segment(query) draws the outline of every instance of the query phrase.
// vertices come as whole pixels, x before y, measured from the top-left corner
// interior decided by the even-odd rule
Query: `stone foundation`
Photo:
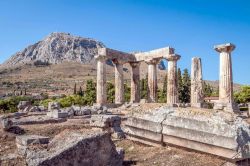
[[[234,161],[250,158],[250,128],[249,130],[250,125],[244,122],[242,118],[238,117],[232,113],[226,112],[192,108],[181,108],[161,107],[160,109],[154,110],[143,115],[137,114],[129,117],[125,125],[124,130],[129,137],[140,142],[152,145],[163,145],[169,144],[215,155]]]

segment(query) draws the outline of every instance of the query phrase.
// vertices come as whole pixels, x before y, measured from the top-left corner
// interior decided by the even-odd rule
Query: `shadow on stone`
[[[9,132],[14,134],[21,135],[25,133],[24,129],[20,128],[22,127],[16,126],[12,126],[11,128],[7,130]]]
[[[137,165],[137,161],[130,160],[128,161],[123,161],[123,166],[128,166]]]

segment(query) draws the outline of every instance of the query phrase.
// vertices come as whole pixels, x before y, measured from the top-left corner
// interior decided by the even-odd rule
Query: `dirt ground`
[[[194,152],[190,152],[180,149],[172,147],[152,147],[145,145],[129,140],[117,140],[119,141],[114,141],[117,147],[122,147],[125,151],[125,158],[124,165],[127,166],[137,165],[142,166],[149,166],[153,165],[160,166],[164,165],[171,166],[218,166],[222,165],[224,161],[214,156],[211,156]],[[52,139],[54,136],[67,129],[72,130],[86,130],[87,133],[92,128],[87,125],[84,120],[80,119],[70,120],[66,122],[55,124],[24,125],[20,127],[24,129],[25,134],[35,134],[44,136],[48,136]],[[15,156],[14,153],[16,151],[15,138],[17,134],[6,132],[0,131],[0,154],[1,158],[9,154],[13,155],[8,155],[8,159],[0,162],[0,166],[21,166],[25,165],[24,159]]]

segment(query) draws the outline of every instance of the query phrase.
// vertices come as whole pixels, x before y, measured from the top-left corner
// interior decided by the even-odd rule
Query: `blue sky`
[[[198,56],[202,58],[204,79],[211,80],[218,80],[219,74],[219,55],[213,49],[213,45],[231,42],[236,45],[236,50],[232,53],[233,61],[234,82],[244,84],[250,84],[250,78],[249,74],[250,68],[250,0],[137,0],[0,0],[0,64],[13,54],[31,44],[40,40],[52,32],[67,32],[84,37],[94,38],[103,42],[108,47],[124,51],[144,51],[167,46],[172,46],[182,57],[178,64],[182,69],[187,68],[190,70],[192,56]]]

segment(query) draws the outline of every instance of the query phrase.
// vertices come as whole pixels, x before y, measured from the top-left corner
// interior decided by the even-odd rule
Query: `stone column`
[[[140,63],[138,62],[132,62],[130,63],[131,67],[131,72],[132,70],[131,75],[131,103],[139,103],[140,101],[140,67],[139,69]]]
[[[107,99],[106,92],[106,58],[102,56],[98,56],[96,57],[97,63],[97,88],[96,86],[97,90],[96,99],[97,104],[103,105],[106,104]]]
[[[235,45],[231,44],[232,43],[228,43],[226,44],[218,45],[214,47],[215,50],[220,53],[220,72],[219,91],[219,102],[215,104],[214,109],[223,109],[229,111],[231,111],[238,110],[237,106],[233,101],[233,82],[232,67],[231,52],[235,49]]]
[[[119,62],[116,58],[116,60],[113,60],[113,62],[115,66],[115,103],[118,104],[123,104],[124,102],[124,86],[123,69],[123,63]]]
[[[172,54],[168,56],[170,57],[165,58],[168,60],[168,78],[167,95],[167,104],[170,106],[177,106],[178,102],[178,90],[177,73],[177,62],[180,58],[180,55],[174,54]]]
[[[157,64],[159,63],[160,59],[157,58],[157,59],[146,60],[145,62],[148,64],[148,102],[157,102]]]
[[[192,58],[191,75],[191,107],[195,107],[200,108],[203,106],[204,100],[203,89],[202,70],[201,58],[195,57],[193,58]]]

